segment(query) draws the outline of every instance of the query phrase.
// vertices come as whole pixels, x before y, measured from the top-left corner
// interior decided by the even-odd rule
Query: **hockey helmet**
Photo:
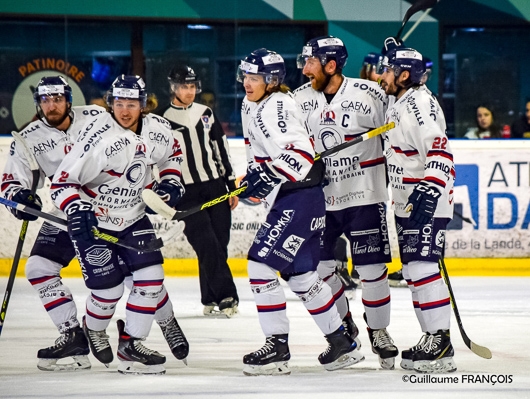
[[[348,56],[347,50],[342,40],[332,36],[324,36],[310,39],[303,48],[302,53],[297,56],[297,68],[302,69],[306,62],[307,58],[312,57],[318,58],[323,66],[327,64],[331,60],[335,60],[337,64],[337,69],[343,69],[346,64]]]
[[[146,108],[147,98],[147,94],[145,88],[145,83],[141,77],[137,75],[121,75],[115,79],[106,95],[107,106],[111,107],[114,99],[118,98],[139,100],[142,108]]]
[[[72,91],[71,87],[63,77],[59,75],[60,76],[45,77],[41,78],[35,89],[33,96],[35,105],[38,106],[41,100],[42,96],[48,96],[57,95],[66,97],[66,102],[72,104]]]
[[[369,65],[373,66],[377,66],[382,58],[382,54],[374,52],[370,52],[364,57],[363,62],[363,66],[367,66]]]
[[[177,90],[177,85],[182,84],[194,84],[196,89],[196,94],[200,94],[202,90],[201,81],[197,75],[192,68],[187,65],[183,64],[178,64],[173,67],[168,76],[168,79],[171,89],[173,92]]]
[[[387,53],[383,58],[381,65],[382,67],[380,72],[383,73],[385,68],[391,68],[394,72],[396,76],[399,76],[401,72],[407,70],[410,74],[410,79],[413,84],[422,84],[422,78],[426,72],[422,55],[417,51],[411,48],[402,48],[398,47],[387,52]]]
[[[256,74],[264,76],[265,83],[279,85],[283,83],[286,75],[286,70],[284,60],[282,56],[273,51],[268,50],[264,48],[261,48],[254,51],[243,59],[238,67],[237,76],[237,81],[242,82],[245,74]]]

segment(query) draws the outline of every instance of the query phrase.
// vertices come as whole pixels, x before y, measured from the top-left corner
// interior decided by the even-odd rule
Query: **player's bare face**
[[[63,123],[68,112],[68,104],[65,97],[61,95],[44,95],[40,97],[39,104],[43,114],[47,121],[50,126],[57,127]]]
[[[490,128],[493,122],[493,117],[491,111],[484,107],[478,107],[477,112],[477,120],[478,126],[482,129],[486,130]]]
[[[245,74],[243,84],[246,94],[248,100],[254,102],[261,100],[265,94],[267,85],[264,80],[263,76],[255,74]]]
[[[322,91],[327,87],[328,81],[325,74],[324,75],[323,67],[319,59],[314,57],[308,57],[303,68],[302,72],[305,76],[309,78],[311,85],[313,89],[318,91]]]
[[[112,109],[116,120],[124,129],[128,129],[136,133],[136,131],[141,114],[142,109],[139,100],[129,99],[122,99],[118,98],[113,101]]]
[[[178,106],[187,106],[191,104],[195,100],[196,92],[196,84],[178,84],[176,86],[174,103]]]
[[[398,93],[399,89],[396,83],[396,77],[394,71],[390,67],[385,67],[382,75],[380,75],[380,85],[387,95],[395,95]]]

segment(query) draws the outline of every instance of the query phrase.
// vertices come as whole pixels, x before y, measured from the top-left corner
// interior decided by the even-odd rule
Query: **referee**
[[[177,210],[185,210],[191,207],[211,200],[236,189],[234,172],[231,164],[226,137],[221,125],[210,108],[204,105],[194,102],[196,94],[201,93],[201,81],[188,65],[178,64],[170,72],[168,78],[172,95],[171,104],[160,114],[170,121],[174,135],[182,146],[183,155],[182,172],[182,182],[186,190],[184,195],[177,205]],[[233,197],[226,201],[184,218],[185,226],[184,233],[198,256],[201,301],[204,306],[203,314],[207,316],[224,316],[229,318],[236,314],[239,299],[232,275],[227,262],[231,223],[231,211],[237,206],[238,198]]]

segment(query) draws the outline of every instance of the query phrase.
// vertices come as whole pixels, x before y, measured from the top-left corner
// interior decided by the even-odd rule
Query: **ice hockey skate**
[[[228,318],[232,317],[238,313],[238,301],[231,297],[230,297],[223,299],[219,304],[219,311]]]
[[[156,374],[165,374],[166,371],[163,365],[166,360],[165,356],[153,350],[151,350],[142,345],[142,339],[132,337],[124,331],[125,324],[122,320],[118,320],[117,323],[119,335],[118,356],[120,363],[118,367],[118,371],[123,374],[147,374],[151,375]]]
[[[402,270],[399,270],[395,272],[388,275],[388,283],[390,287],[403,288],[409,287],[408,286],[408,285],[402,274]]]
[[[346,331],[356,343],[357,345],[357,350],[361,349],[361,342],[359,338],[358,339],[359,331],[359,330],[352,318],[350,312],[348,312],[346,316],[343,319],[342,323]]]
[[[83,318],[83,330],[88,340],[92,354],[102,363],[108,368],[110,363],[113,361],[113,353],[109,341],[109,336],[107,335],[105,330],[100,331],[96,331],[89,329],[86,325],[85,315]]]
[[[450,335],[449,330],[439,330],[434,334],[428,333],[425,341],[421,349],[413,353],[413,366],[415,371],[422,373],[441,373],[454,372],[457,368],[453,358],[454,354],[454,350],[450,341]]]
[[[263,347],[257,351],[251,353],[244,356],[243,361],[244,364],[243,373],[248,376],[267,375],[289,375],[291,372],[288,366],[288,361],[290,358],[290,354],[288,344],[288,334],[279,334],[266,338],[266,341]]]
[[[372,352],[377,355],[378,355],[380,364],[383,369],[393,370],[395,366],[395,357],[398,357],[399,352],[398,348],[394,344],[392,339],[385,328],[381,329],[377,329],[373,330],[368,327],[367,329],[372,348]]]
[[[86,370],[91,368],[91,364],[87,355],[90,353],[89,345],[86,336],[81,328],[78,326],[65,332],[58,338],[53,346],[39,350],[37,356],[39,360],[37,367],[43,371],[67,371]],[[74,361],[70,363],[58,363],[61,359],[70,358]]]
[[[413,355],[414,353],[422,348],[427,338],[428,334],[424,334],[420,339],[418,343],[414,346],[401,352],[402,359],[400,364],[401,368],[405,369],[406,370],[414,370],[413,363]]]
[[[189,344],[186,338],[175,317],[172,317],[170,321],[164,326],[160,325],[163,334],[165,339],[169,346],[174,356],[178,359],[183,361],[187,365],[187,358],[189,351]]]
[[[364,356],[360,352],[357,344],[351,337],[342,325],[336,331],[325,336],[325,337],[328,342],[328,348],[323,353],[319,355],[319,362],[323,365],[326,370],[331,371],[341,369],[360,362],[364,360]]]

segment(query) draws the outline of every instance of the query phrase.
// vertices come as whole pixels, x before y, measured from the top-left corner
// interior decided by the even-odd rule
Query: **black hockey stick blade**
[[[406,12],[402,22],[402,24],[396,36],[398,39],[400,38],[404,28],[410,18],[416,13],[433,7],[437,4],[438,0],[418,0],[413,4],[412,4]]]
[[[158,238],[147,243],[143,243],[138,245],[131,245],[124,242],[123,240],[108,234],[100,232],[96,228],[93,232],[95,237],[122,247],[141,252],[151,252],[162,248],[164,244],[161,238]],[[0,197],[0,203],[7,206],[18,210],[47,220],[67,227],[67,221],[55,216],[10,200]]]
[[[492,355],[491,351],[486,347],[477,344],[472,341],[468,336],[464,329],[462,322],[456,303],[454,295],[447,270],[443,258],[440,258],[439,265],[443,276],[449,291],[450,299],[453,311],[463,340],[465,344],[472,352],[481,357],[485,359],[491,359]]]
[[[240,194],[247,189],[247,185],[240,187],[233,191],[211,200],[203,204],[198,205],[184,211],[179,211],[170,207],[155,193],[149,189],[143,190],[142,195],[144,202],[155,212],[170,220],[181,220],[190,215],[225,201]],[[391,122],[387,124],[362,134],[354,139],[339,145],[315,155],[315,161],[327,156],[331,155],[344,149],[377,136],[394,128],[396,123]]]

